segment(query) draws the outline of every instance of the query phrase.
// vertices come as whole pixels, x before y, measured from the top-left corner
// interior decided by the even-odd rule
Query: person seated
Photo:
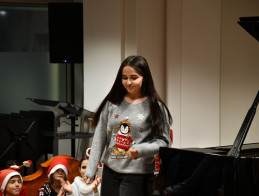
[[[5,165],[6,168],[9,169],[13,169],[20,173],[21,175],[20,169],[21,171],[22,167],[29,167],[33,164],[32,163],[30,160],[24,161],[22,165],[20,166],[18,165],[16,160],[8,160]],[[25,196],[29,195],[27,193],[26,186],[25,188],[24,184],[22,184],[22,188],[20,192],[19,196]],[[0,194],[0,196],[2,196],[3,195],[1,191]]]
[[[81,177],[80,176],[76,176],[73,183],[71,185],[69,181],[67,181],[61,180],[62,187],[67,191],[69,196],[99,196],[100,194],[101,178],[102,166],[100,162],[99,167],[97,171],[97,175],[95,176],[95,180],[90,184],[86,184],[83,178],[87,167],[90,151],[88,148],[86,155],[87,153],[87,155],[83,157],[80,161],[79,166],[79,170]]]
[[[67,195],[66,191],[65,190],[61,185],[61,179],[66,180],[69,170],[68,163],[67,159],[63,157],[54,157],[50,165],[47,173],[48,175],[48,182],[45,183],[39,190],[39,196],[62,196]]]
[[[17,196],[20,194],[22,187],[23,181],[21,176],[20,173],[12,169],[5,169],[0,171],[0,188],[2,195],[7,196]]]

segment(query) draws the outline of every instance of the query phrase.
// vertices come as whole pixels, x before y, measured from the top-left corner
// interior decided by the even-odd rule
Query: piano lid
[[[259,41],[259,16],[252,16],[248,17],[240,17],[238,23],[240,25],[251,35],[258,41]]]

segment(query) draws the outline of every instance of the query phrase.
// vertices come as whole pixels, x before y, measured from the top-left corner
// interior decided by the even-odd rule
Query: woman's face
[[[88,161],[89,160],[83,160],[80,168],[79,167],[79,171],[81,175],[81,177],[83,177],[85,173],[87,167]]]
[[[125,88],[130,95],[135,96],[141,96],[142,93],[141,88],[142,90],[143,77],[132,67],[128,65],[124,67],[122,71],[122,83]]]
[[[4,194],[8,196],[15,196],[19,195],[20,192],[22,187],[22,182],[20,176],[13,176],[8,182],[5,189]]]
[[[57,181],[59,181],[61,179],[65,179],[66,174],[65,174],[64,170],[60,168],[61,169],[57,169],[52,175],[53,179]]]

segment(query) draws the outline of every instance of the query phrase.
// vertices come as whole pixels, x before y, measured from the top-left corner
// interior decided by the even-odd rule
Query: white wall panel
[[[110,90],[114,81],[121,62],[121,1],[119,0],[106,1],[100,0],[84,0],[84,70],[84,108],[94,112],[100,103]]]
[[[259,42],[254,38],[239,25],[237,23],[239,17],[254,16],[259,16],[259,1],[255,0],[227,0],[229,1],[224,0],[222,3],[222,39],[221,62],[221,133],[221,137],[222,145],[226,145],[233,144],[234,140],[253,101],[259,89]],[[245,143],[259,142],[259,115],[257,113],[249,130]]]
[[[166,101],[165,98],[166,81],[165,78],[166,74],[165,69],[166,68],[165,63],[165,35],[166,13],[165,0],[138,0],[136,6],[137,4],[137,53],[145,57],[149,64],[152,74],[156,89],[163,100]]]
[[[173,142],[172,146],[177,147],[181,147],[181,46],[182,42],[181,37],[181,27],[182,7],[181,9],[182,4],[182,0],[168,0],[167,3],[167,22],[166,27],[167,25],[166,40],[166,79],[167,83],[166,87],[166,94],[167,104],[172,116],[173,120],[172,128],[173,134]]]
[[[181,147],[199,147],[219,145],[219,107],[220,102],[219,98],[220,86],[220,21],[221,17],[220,6],[220,1],[215,0],[211,1],[202,0],[196,1],[185,1],[174,1],[169,3],[167,8],[169,13],[175,13],[169,18],[167,18],[168,24],[168,32],[173,32],[167,34],[168,46],[167,54],[168,78],[171,76],[175,78],[169,79],[168,90],[168,103],[172,102],[172,112],[176,121],[175,123],[181,123],[175,126],[174,135],[174,146]],[[174,12],[175,7],[182,10]]]

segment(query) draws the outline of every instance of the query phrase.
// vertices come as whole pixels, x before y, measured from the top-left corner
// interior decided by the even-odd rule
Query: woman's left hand
[[[129,158],[133,159],[137,159],[138,157],[138,151],[137,150],[133,148],[129,148]]]

